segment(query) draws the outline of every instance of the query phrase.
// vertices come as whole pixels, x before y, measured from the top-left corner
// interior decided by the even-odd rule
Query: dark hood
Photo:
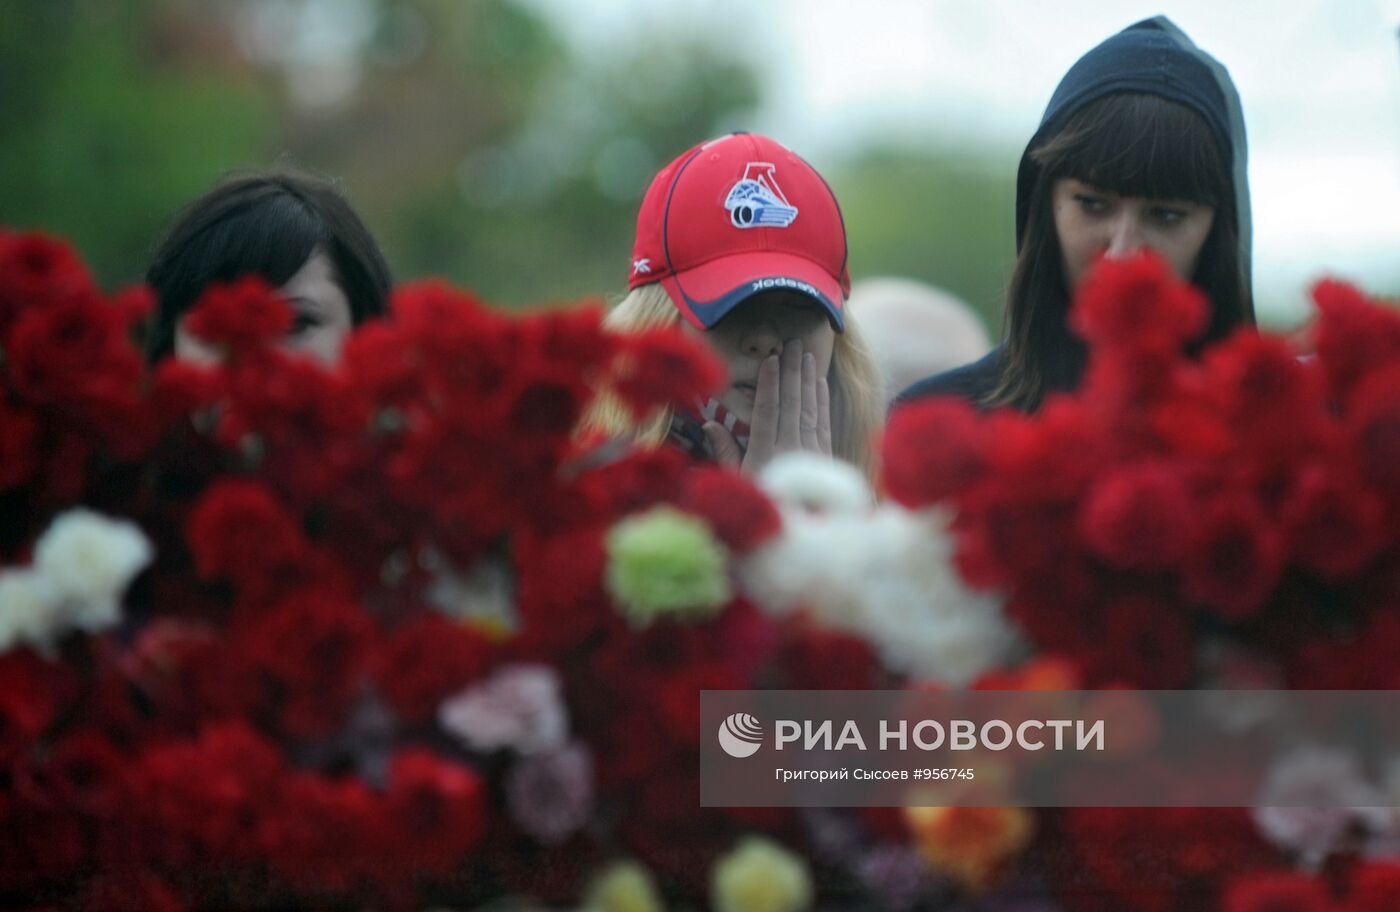
[[[1225,67],[1198,47],[1166,17],[1158,16],[1132,25],[1087,52],[1068,71],[1055,90],[1036,133],[1029,142],[1018,169],[1016,211],[1018,251],[1028,222],[1029,201],[1039,168],[1028,155],[1045,138],[1054,135],[1075,112],[1106,94],[1125,91],[1153,94],[1189,107],[1204,119],[1227,156],[1233,172],[1241,263],[1247,281],[1250,274],[1251,232],[1250,206],[1246,176],[1247,152],[1244,123],[1238,94]]]

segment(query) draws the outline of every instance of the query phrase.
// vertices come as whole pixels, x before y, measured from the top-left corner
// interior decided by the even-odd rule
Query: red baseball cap
[[[775,140],[755,134],[735,133],[696,146],[675,159],[655,177],[644,198],[639,213],[629,288],[659,281],[687,320],[698,329],[709,329],[750,295],[774,289],[790,289],[810,296],[824,307],[837,331],[844,331],[844,299],[850,290],[845,229],[839,206],[828,184],[808,163]]]

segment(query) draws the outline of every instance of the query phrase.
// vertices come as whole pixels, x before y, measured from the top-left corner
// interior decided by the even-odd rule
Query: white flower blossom
[[[751,555],[740,569],[745,590],[764,609],[776,614],[805,608],[820,622],[863,636],[875,646],[887,668],[922,679],[960,686],[1007,659],[1017,642],[1014,630],[1003,617],[1000,598],[966,588],[951,562],[952,543],[946,529],[946,514],[936,511],[910,512],[895,504],[874,505],[874,498],[854,468],[832,460],[782,457],[760,479],[785,515],[783,533]]]
[[[79,508],[60,515],[36,542],[32,567],[0,571],[0,652],[27,645],[48,653],[59,639],[74,629],[95,632],[118,625],[122,594],[135,576],[151,561],[154,552],[149,541],[136,525]]]
[[[803,509],[812,513],[853,515],[867,511],[874,506],[875,499],[872,491],[858,470],[846,462],[802,452],[790,452],[778,456],[763,469],[758,480],[762,488],[773,498],[790,507]]]
[[[80,508],[66,511],[54,521],[35,545],[33,569],[45,578],[63,604],[70,626],[95,632],[118,623],[121,596],[134,577],[149,564],[153,556],[152,546],[139,527],[131,522],[111,519],[89,510]]]
[[[565,742],[568,730],[568,714],[561,695],[561,682],[553,669],[543,665],[512,665],[499,670],[488,679],[467,689],[443,703],[439,711],[439,721],[443,728],[474,750],[485,752],[508,748],[527,755],[543,753],[561,747]]]
[[[1254,819],[1262,834],[1276,845],[1295,854],[1304,867],[1315,870],[1332,854],[1343,847],[1347,837],[1358,830],[1363,833],[1383,830],[1390,822],[1385,798],[1379,789],[1365,779],[1354,756],[1341,750],[1314,746],[1295,748],[1276,762],[1270,770],[1253,812]]]
[[[59,601],[47,579],[30,568],[0,571],[0,653],[26,645],[47,650],[61,625]]]

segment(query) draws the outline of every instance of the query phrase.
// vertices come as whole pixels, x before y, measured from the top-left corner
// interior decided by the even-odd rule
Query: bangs
[[[295,198],[283,194],[259,200],[217,224],[209,227],[201,245],[204,262],[194,267],[207,281],[228,282],[245,275],[258,275],[274,287],[284,285],[305,263],[318,246],[331,253],[327,228],[305,205]]]
[[[1076,112],[1054,138],[1029,153],[1049,179],[1074,178],[1122,196],[1186,200],[1220,208],[1233,197],[1229,190],[1230,172],[1224,156],[1204,119],[1186,107],[1152,94],[1116,93],[1093,102]]]

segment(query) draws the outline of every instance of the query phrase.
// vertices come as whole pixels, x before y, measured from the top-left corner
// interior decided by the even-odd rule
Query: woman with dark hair
[[[1075,288],[1099,256],[1124,257],[1149,247],[1168,261],[1179,276],[1200,287],[1212,301],[1212,315],[1203,345],[1254,321],[1250,274],[1250,219],[1244,126],[1238,95],[1224,67],[1199,49],[1166,18],[1142,20],[1100,44],[1077,61],[1059,84],[1018,168],[1016,207],[1017,259],[1008,291],[1003,343],[977,362],[919,381],[900,394],[895,405],[939,393],[963,396],[984,407],[1010,405],[1029,412],[1038,408],[1047,394],[1075,389],[1088,359],[1085,347],[1068,326],[1067,313]]]
[[[334,361],[348,332],[363,321],[386,314],[391,275],[375,240],[342,194],[330,182],[308,175],[282,171],[241,175],[223,181],[183,210],[159,248],[145,276],[158,302],[147,336],[147,354],[152,363],[170,355],[208,362],[221,355],[182,327],[183,317],[211,282],[227,282],[246,275],[259,275],[288,299],[294,311],[293,326],[284,343],[287,348],[306,352],[328,363]]]

